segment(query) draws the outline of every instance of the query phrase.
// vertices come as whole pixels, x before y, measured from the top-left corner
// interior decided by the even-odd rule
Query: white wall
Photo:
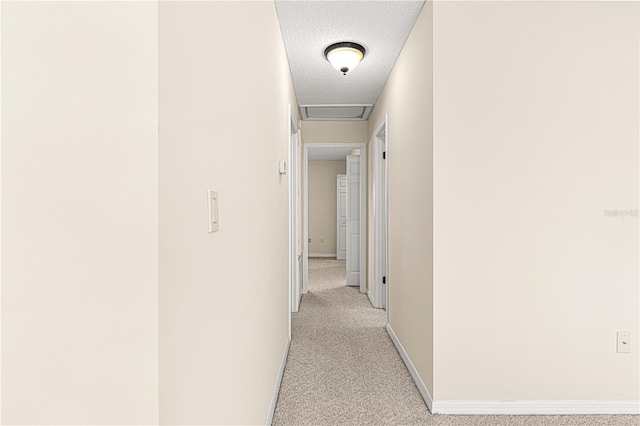
[[[86,2],[2,2],[2,10],[2,312],[2,424],[156,424],[158,420],[158,386],[157,251],[158,247],[157,48],[157,5],[143,2],[92,3]]]
[[[638,264],[638,217],[606,218],[605,209],[638,210],[639,72],[639,4],[634,2],[435,2],[434,7],[434,287],[435,309],[434,397],[438,400],[635,400],[639,399],[639,346],[630,354],[615,354],[615,332],[630,329],[633,342],[638,342],[639,295]]]
[[[432,125],[432,71],[433,59],[431,47],[432,35],[432,3],[425,3],[387,82],[369,120],[368,134],[370,139],[373,131],[388,112],[388,147],[389,259],[389,322],[408,354],[429,391],[433,391],[433,336],[433,317],[432,244],[433,240],[432,215],[433,210]],[[373,242],[372,192],[372,158],[369,162],[369,241]],[[369,277],[373,277],[373,251],[369,244]]]
[[[337,254],[337,230],[337,174],[346,174],[346,161],[328,161],[318,160],[309,162],[308,168],[309,188],[309,237],[311,241],[309,248],[309,254]]]
[[[160,2],[159,10],[160,217],[160,419],[162,424],[265,424],[288,334],[288,176],[278,174],[278,160],[288,159],[289,103],[297,110],[275,8],[273,2]],[[219,191],[219,232],[207,234],[207,188]]]

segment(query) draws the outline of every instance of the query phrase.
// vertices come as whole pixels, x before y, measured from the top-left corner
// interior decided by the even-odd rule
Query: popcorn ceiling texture
[[[359,293],[358,287],[346,287],[345,261],[313,257],[309,261],[309,292],[303,297],[299,312],[292,314],[292,341],[272,425],[400,425],[475,426],[552,426],[556,425],[575,426],[579,425],[590,426],[637,426],[640,422],[640,416],[468,416],[432,415],[428,410],[385,329],[385,311],[372,308],[367,296]]]
[[[297,98],[298,105],[374,104],[378,97],[413,25],[423,5],[423,0],[385,1],[294,1],[276,0],[276,6]],[[365,58],[356,68],[345,76],[335,70],[324,57],[324,49],[329,45],[341,41],[352,41],[362,44],[367,50]]]

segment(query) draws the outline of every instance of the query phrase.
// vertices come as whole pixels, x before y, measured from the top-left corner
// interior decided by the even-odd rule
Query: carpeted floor
[[[314,294],[322,291],[339,288],[346,285],[346,261],[341,261],[334,258],[309,258],[308,268],[309,270],[309,292]]]
[[[300,311],[292,315],[292,341],[272,425],[392,425],[485,426],[607,425],[640,426],[640,416],[454,416],[430,414],[384,327],[385,323],[385,311],[372,308],[367,296],[360,293],[357,287],[345,287],[345,262],[333,259],[309,258],[309,292],[303,296]]]

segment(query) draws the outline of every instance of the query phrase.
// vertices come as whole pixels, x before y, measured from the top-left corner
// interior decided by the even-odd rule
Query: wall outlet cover
[[[617,334],[617,353],[631,353],[631,332],[627,331],[618,331]]]
[[[219,229],[218,206],[218,192],[210,189],[208,191],[208,232],[210,233],[217,232]]]

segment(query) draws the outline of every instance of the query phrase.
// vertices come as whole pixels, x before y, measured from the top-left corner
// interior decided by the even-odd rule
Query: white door
[[[387,299],[388,291],[387,287],[388,275],[388,228],[387,205],[387,197],[386,184],[382,191],[382,222],[381,245],[381,272],[383,277],[382,280],[382,290],[380,295],[381,303],[380,308],[387,309]],[[386,160],[383,163],[383,173],[386,180]]]
[[[387,296],[388,242],[388,221],[387,216],[388,212],[387,201],[387,172],[386,149],[385,134],[381,135],[375,135],[374,147],[374,221],[376,228],[374,238],[374,249],[376,266],[376,270],[374,276],[380,281],[376,287],[376,291],[377,307],[387,309]]]
[[[347,189],[346,193],[347,205],[347,221],[346,256],[347,278],[347,285],[360,285],[360,192],[360,156],[352,155],[347,155]]]
[[[336,252],[338,260],[345,260],[347,251],[346,246],[347,224],[347,208],[346,204],[347,200],[347,181],[346,174],[337,174],[337,191],[336,189],[337,196],[337,225]]]
[[[388,201],[387,178],[387,159],[386,114],[384,119],[375,130],[370,144],[373,148],[373,188],[372,192],[373,196],[373,278],[372,299],[374,307],[387,309],[387,302],[389,277],[388,272]]]

